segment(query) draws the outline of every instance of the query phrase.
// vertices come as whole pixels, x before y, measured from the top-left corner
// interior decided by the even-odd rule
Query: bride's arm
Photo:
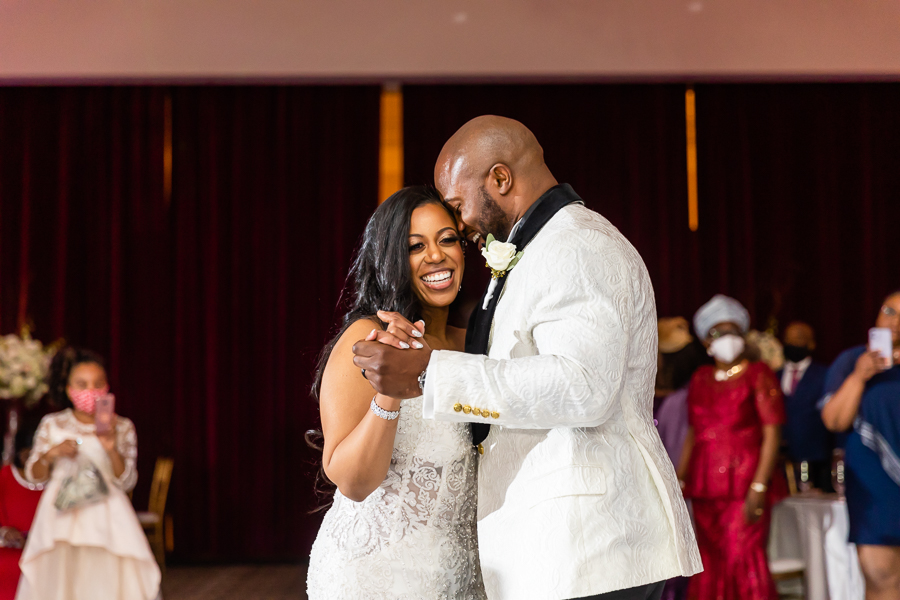
[[[398,420],[386,420],[373,413],[370,407],[375,391],[353,363],[352,345],[372,332],[373,321],[361,320],[350,326],[335,345],[324,372],[320,394],[320,411],[324,436],[323,467],[327,476],[348,499],[361,502],[384,481],[390,463]],[[375,402],[386,411],[398,411],[401,401],[378,394]]]

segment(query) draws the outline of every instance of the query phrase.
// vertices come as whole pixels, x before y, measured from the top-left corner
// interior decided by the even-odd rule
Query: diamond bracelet
[[[393,420],[397,419],[400,415],[400,410],[394,411],[388,411],[379,406],[375,400],[377,396],[373,396],[370,406],[371,409],[374,414],[379,417],[386,420]]]

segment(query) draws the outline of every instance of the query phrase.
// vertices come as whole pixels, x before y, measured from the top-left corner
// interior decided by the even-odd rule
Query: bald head
[[[519,121],[503,117],[487,115],[473,119],[461,127],[445,144],[439,156],[435,169],[435,181],[439,186],[442,180],[452,175],[463,174],[486,175],[492,166],[499,163],[506,165],[513,169],[521,176],[525,176],[528,170],[543,166],[543,150],[532,132]]]
[[[485,115],[471,120],[461,127],[445,144],[435,165],[435,183],[447,202],[456,209],[470,238],[476,233],[483,237],[492,232],[498,239],[506,239],[512,226],[545,191],[558,183],[544,163],[543,150],[532,132],[519,121],[499,116]]]

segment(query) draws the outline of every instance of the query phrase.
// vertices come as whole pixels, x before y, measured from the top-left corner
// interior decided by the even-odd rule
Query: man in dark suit
[[[813,487],[826,491],[833,491],[831,480],[831,459],[834,442],[832,434],[825,428],[816,405],[822,396],[827,367],[812,360],[811,354],[815,347],[815,336],[811,326],[795,320],[786,328],[783,340],[785,360],[784,368],[777,373],[781,382],[784,398],[787,419],[782,431],[782,437],[786,446],[788,459],[794,464],[795,473],[801,489]]]

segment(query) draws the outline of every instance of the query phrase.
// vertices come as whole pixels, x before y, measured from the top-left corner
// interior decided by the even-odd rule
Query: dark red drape
[[[678,231],[687,228],[687,190],[683,85],[498,85],[494,86],[408,86],[404,88],[405,171],[407,183],[432,182],[434,162],[443,144],[465,121],[482,114],[496,114],[518,119],[532,129],[544,149],[546,162],[559,181],[571,183],[589,207],[605,215],[626,234],[642,253],[656,285],[661,314],[698,302],[699,296],[694,285],[673,285],[675,265],[690,263],[697,249],[693,238]],[[476,258],[466,266],[484,277],[484,263]],[[484,287],[468,285],[466,293],[479,295]],[[694,275],[686,270],[678,275],[689,279]]]
[[[900,84],[759,85],[737,84],[697,86],[700,230],[695,233],[688,229],[684,85],[486,85],[410,86],[404,88],[406,178],[409,183],[432,182],[434,161],[444,141],[465,121],[481,114],[499,114],[521,120],[534,131],[545,151],[546,162],[560,181],[570,182],[590,207],[605,215],[636,245],[647,265],[656,289],[659,315],[690,315],[717,291],[732,294],[748,305],[757,327],[766,327],[769,317],[810,320],[820,333],[820,357],[829,361],[844,347],[863,342],[881,295],[900,283],[897,271],[891,267],[888,243],[900,213],[900,171],[894,164],[900,152]],[[481,269],[484,264],[474,260],[469,268]]]
[[[304,445],[303,432],[318,422],[309,390],[316,355],[333,327],[337,300],[359,235],[377,200],[378,87],[135,87],[91,88],[0,88],[0,332],[14,331],[22,319],[33,321],[36,336],[46,341],[62,337],[106,354],[120,413],[134,419],[139,436],[141,482],[134,497],[145,504],[155,456],[172,455],[176,461],[169,506],[174,517],[176,556],[191,559],[271,559],[306,555],[320,517],[310,516],[315,454]],[[172,105],[173,193],[167,204],[164,193],[165,98]]]
[[[305,446],[303,433],[317,423],[317,407],[308,395],[316,357],[336,321],[335,308],[353,252],[365,223],[377,204],[379,88],[185,88],[172,90],[175,149],[173,190],[174,250],[174,412],[175,455],[182,458],[183,478],[174,499],[177,510],[200,517],[179,526],[190,554],[230,558],[307,554],[320,519],[307,513],[313,505],[312,480],[314,454]]]
[[[796,318],[808,320],[817,328],[821,356],[829,360],[847,346],[866,343],[866,329],[872,326],[883,296],[900,285],[900,273],[892,259],[892,245],[900,218],[900,170],[896,167],[900,152],[900,84],[698,85],[697,89],[699,188],[701,211],[699,242],[703,250],[694,268],[703,282],[712,282],[750,303],[758,321],[773,313],[783,322]]]
[[[302,433],[316,424],[316,408],[307,394],[316,355],[334,325],[336,304],[352,251],[377,198],[378,87],[208,87],[0,88],[0,332],[14,331],[22,320],[33,320],[36,336],[46,341],[61,337],[107,354],[121,413],[135,420],[140,438],[138,505],[145,502],[154,457],[172,454],[177,462],[170,506],[175,519],[176,556],[186,559],[270,559],[305,555],[319,520],[309,515],[315,454],[304,447]],[[700,232],[688,231],[685,164],[684,89],[681,85],[543,86],[412,86],[405,88],[405,152],[408,183],[431,182],[434,161],[444,141],[469,117],[493,112],[521,119],[538,134],[551,169],[622,230],[643,254],[656,287],[660,314],[690,314],[715,291],[731,293],[747,303],[760,327],[771,313],[782,319],[807,317],[819,330],[823,359],[863,339],[880,295],[898,281],[888,248],[900,209],[900,172],[893,164],[900,153],[900,85],[843,84],[839,85],[713,85],[697,87],[700,182]],[[172,106],[173,194],[166,203],[163,164],[167,97]],[[487,270],[475,259],[464,291],[477,296]]]

